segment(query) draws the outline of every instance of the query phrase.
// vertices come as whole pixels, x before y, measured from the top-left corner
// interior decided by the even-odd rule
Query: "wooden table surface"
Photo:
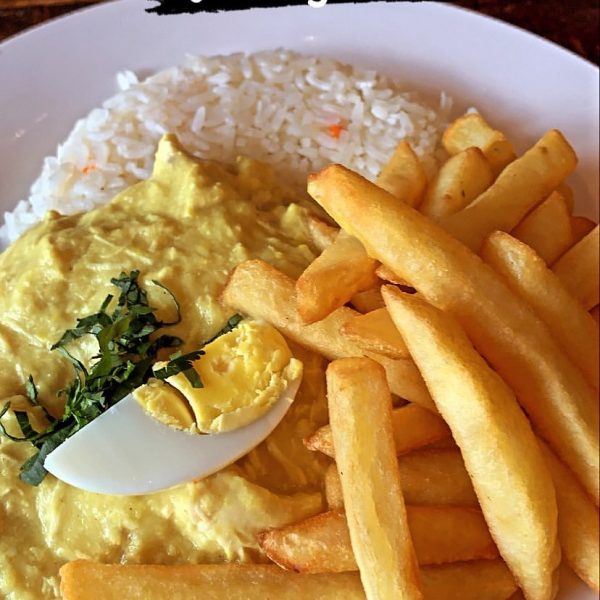
[[[599,64],[600,46],[598,35],[600,4],[597,0],[523,0],[517,1],[495,0],[459,0],[451,3],[475,10],[519,26],[551,40],[596,64]],[[0,0],[0,40],[47,20],[104,0]]]

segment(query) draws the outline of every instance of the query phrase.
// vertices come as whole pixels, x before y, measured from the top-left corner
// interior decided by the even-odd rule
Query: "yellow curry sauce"
[[[221,328],[231,314],[220,306],[217,299],[231,268],[248,257],[262,258],[295,278],[314,256],[304,222],[303,201],[278,181],[269,167],[243,157],[232,170],[211,162],[199,162],[187,155],[172,136],[165,136],[159,145],[152,177],[122,192],[110,203],[83,215],[65,216],[50,212],[45,221],[29,231],[0,256],[0,404],[10,397],[15,404],[23,403],[24,383],[29,374],[33,375],[42,401],[56,417],[62,413],[61,399],[55,393],[73,378],[72,367],[49,347],[80,317],[95,312],[111,289],[110,278],[138,268],[151,302],[165,318],[172,309],[162,290],[150,283],[154,278],[171,290],[181,304],[182,323],[165,330],[186,340],[182,350],[191,351]],[[298,520],[322,510],[321,482],[326,462],[303,447],[302,438],[327,421],[323,358],[292,345],[293,354],[304,363],[304,380],[296,401],[280,425],[264,443],[234,465],[206,479],[146,497],[114,497],[82,492],[48,476],[37,489],[18,480],[19,467],[33,451],[31,445],[0,438],[0,597],[23,600],[59,597],[57,571],[66,560],[89,558],[107,562],[165,563],[214,562],[229,560],[262,560],[256,544],[256,532]],[[19,433],[10,411],[2,421],[13,434]],[[93,354],[93,346],[79,348],[83,359]]]

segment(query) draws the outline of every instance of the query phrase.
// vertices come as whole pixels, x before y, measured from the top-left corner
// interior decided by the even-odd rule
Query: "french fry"
[[[259,545],[268,558],[284,569],[300,573],[336,573],[357,571],[358,567],[353,553],[345,514],[341,511],[330,511],[285,527],[266,531],[258,535]]]
[[[594,308],[589,311],[592,317],[593,317],[597,324],[599,323],[600,319],[600,306],[596,305]]]
[[[391,283],[399,285],[407,285],[406,281],[405,281],[394,273],[393,271],[384,265],[379,265],[375,272],[378,278]]]
[[[455,447],[439,449],[429,448],[409,453],[398,458],[401,475],[401,484],[404,497],[409,504],[417,506],[460,506],[477,508],[479,504],[469,476],[466,470],[459,450]],[[343,508],[343,501],[340,481],[335,465],[331,465],[326,474],[325,483],[325,491],[328,507],[332,509]]]
[[[592,220],[582,216],[571,216],[571,224],[573,240],[573,245],[577,243],[582,239],[595,228],[597,224]]]
[[[354,573],[326,574],[297,574],[288,572],[275,565],[255,565],[233,564],[209,565],[110,565],[81,560],[66,563],[60,570],[62,599],[68,600],[189,600],[201,598],[207,600],[263,600],[274,598],[285,600],[305,600],[309,598],[317,598],[327,600],[337,600],[341,597],[351,600],[364,600],[365,596],[358,576]]]
[[[118,564],[108,565],[82,560],[66,563],[61,569],[61,589],[63,600],[163,600],[167,598],[174,600],[188,600],[199,598],[206,600],[265,600],[273,598],[284,600],[306,600],[314,598],[321,600],[366,600],[358,573],[323,574],[315,575],[290,573],[274,565],[129,565]],[[502,560],[482,560],[428,567],[421,569],[426,600],[506,600],[516,588],[515,581]]]
[[[315,573],[356,571],[358,567],[353,553],[345,514],[341,511],[330,511],[285,527],[264,532],[258,536],[260,547],[272,561],[286,569],[302,573]],[[481,511],[469,508],[443,507],[418,507],[406,506],[409,531],[413,540],[419,565],[428,565],[470,560],[499,558],[498,551],[491,537]]]
[[[532,209],[551,193],[575,168],[577,159],[574,151],[558,130],[550,130],[526,153],[509,164],[492,185],[473,202],[461,210],[440,220],[442,227],[477,252],[487,235],[496,230],[511,231],[524,217]]]
[[[439,413],[430,395],[419,371],[411,358],[397,359],[391,359],[387,357],[376,353],[364,352],[363,354],[383,366],[390,390],[395,396],[418,405],[426,409],[435,414]],[[353,356],[358,356],[355,352]]]
[[[343,509],[344,504],[340,478],[338,473],[336,463],[331,463],[326,471],[324,479],[324,489],[327,506],[329,510],[334,510]]]
[[[599,478],[598,405],[595,392],[553,339],[547,328],[523,301],[516,296],[482,260],[424,216],[402,204],[360,176],[340,166],[332,166],[309,178],[309,192],[337,222],[363,242],[369,254],[391,268],[415,287],[421,296],[457,318],[478,349],[512,388],[537,429],[576,474],[593,498],[598,501]]]
[[[384,367],[389,387],[393,394],[418,405],[436,414],[438,411],[430,395],[419,371],[416,367],[413,360],[409,358],[401,359],[392,359],[376,353],[364,352],[364,355],[374,360]],[[354,356],[358,356],[355,352]]]
[[[564,196],[555,190],[553,193],[522,220],[512,231],[512,235],[532,248],[544,259],[547,264],[551,264],[573,244],[572,218]]]
[[[557,186],[556,191],[562,195],[567,205],[570,214],[572,214],[574,210],[574,193],[571,187],[567,183],[563,182]]]
[[[558,535],[564,557],[569,565],[586,584],[596,591],[600,591],[600,551],[599,546],[600,534],[598,509],[570,471],[540,439],[540,444],[555,485],[558,510]]]
[[[384,299],[394,321],[406,340],[412,355],[421,370],[438,408],[449,426],[460,449],[491,532],[501,554],[529,600],[550,600],[554,597],[560,554],[556,530],[557,512],[553,483],[528,420],[519,407],[511,390],[475,350],[458,324],[446,315],[420,298],[405,294],[390,286],[383,288]],[[494,468],[490,470],[490,459],[493,455]]]
[[[401,141],[396,148],[394,153],[388,162],[384,166],[376,180],[376,184],[410,206],[416,207],[421,201],[427,185],[427,177],[420,160],[406,141]]]
[[[419,564],[428,565],[471,560],[490,559],[499,558],[498,549],[493,541],[485,520],[480,510],[466,507],[427,507],[407,506],[408,525],[415,546],[415,550]]]
[[[229,307],[258,319],[262,319],[270,323],[291,340],[332,360],[345,357],[360,356],[364,354],[361,348],[340,334],[341,327],[359,313],[347,307],[338,308],[324,319],[313,324],[304,324],[297,315],[294,288],[294,281],[273,267],[260,260],[250,260],[240,264],[232,273],[222,295],[221,301]],[[373,353],[372,357],[384,366],[392,393],[418,404],[435,412],[435,406],[420,375],[411,359],[393,360]]]
[[[357,562],[366,596],[370,600],[421,599],[418,565],[408,526],[393,438],[391,420],[391,397],[383,368],[369,358],[347,358],[334,361],[327,368],[327,384],[330,420],[336,453],[336,460],[341,477],[344,501],[352,549]]]
[[[502,560],[482,560],[447,564],[434,567],[423,567],[422,572],[423,590],[426,600],[506,600],[516,591],[517,587],[515,580]]]
[[[489,187],[494,182],[494,174],[491,166],[481,150],[477,147],[469,147],[453,156],[445,163],[441,167],[436,177],[429,185],[424,200],[419,208],[421,212],[436,221],[460,210],[469,204]]]
[[[429,450],[443,450],[452,449],[456,451],[457,447],[452,437],[448,437],[437,442],[434,442],[425,447]]]
[[[410,403],[392,411],[392,429],[397,456],[402,455],[441,440],[451,438],[450,430],[442,419],[430,411],[415,404]],[[334,459],[335,453],[330,425],[325,425],[303,441],[308,449],[315,451],[319,451]]]
[[[405,344],[390,318],[386,308],[381,308],[363,315],[356,316],[341,327],[341,333],[353,341],[365,350],[382,354],[391,358],[405,358],[409,355]]]
[[[386,306],[380,292],[380,285],[376,285],[376,286],[368,290],[356,293],[351,299],[350,302],[355,309],[361,313],[366,313]]]
[[[592,231],[571,248],[551,267],[570,293],[588,310],[598,304],[600,300],[599,283],[600,276],[599,259],[600,250],[599,243],[599,226],[596,226]]]
[[[494,176],[498,175],[505,167],[515,159],[515,155],[512,145],[502,133],[490,127],[479,113],[469,113],[455,120],[446,130],[443,135],[442,142],[449,155],[455,155],[471,147],[479,147],[491,165]]]
[[[555,338],[575,364],[581,369],[590,385],[598,389],[600,362],[600,338],[597,325],[589,314],[581,305],[564,287],[560,281],[533,249],[504,232],[495,232],[489,236],[482,248],[481,257],[501,275],[512,290],[523,298],[546,324]]]
[[[398,458],[401,474],[401,482],[405,501],[413,505],[430,506],[455,506],[478,507],[479,505],[471,480],[468,474],[462,457],[458,448],[447,448],[443,449],[425,449],[412,452]]]
[[[313,215],[309,215],[307,219],[307,225],[309,233],[315,246],[322,252],[334,242],[339,232],[339,228],[333,226]]]
[[[358,314],[350,309],[342,308],[335,311],[325,319],[312,325],[303,324],[296,312],[294,281],[270,265],[260,260],[250,260],[242,263],[236,267],[230,276],[221,298],[224,305],[259,319],[268,321],[290,339],[311,350],[321,353],[330,360],[341,357],[355,355],[360,352],[356,345],[341,336],[339,330],[346,321]]]
[[[298,312],[305,323],[312,323],[324,318],[337,308],[342,306],[351,299],[355,293],[371,288],[377,283],[375,272],[378,263],[368,257],[362,245],[357,239],[347,235],[343,231],[338,234],[335,241],[320,254],[305,270],[298,279],[295,286]]]

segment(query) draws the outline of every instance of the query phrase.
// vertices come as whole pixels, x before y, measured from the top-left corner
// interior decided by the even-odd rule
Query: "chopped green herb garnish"
[[[21,467],[20,480],[32,485],[39,485],[47,473],[44,467],[45,457],[69,437],[147,381],[151,377],[162,379],[183,372],[194,387],[203,387],[200,378],[192,363],[204,354],[201,349],[184,355],[177,351],[163,368],[153,374],[152,368],[160,349],[179,347],[183,342],[179,337],[163,335],[150,339],[159,328],[180,323],[180,306],[170,291],[158,282],[152,281],[171,295],[178,317],[170,323],[158,320],[148,302],[146,291],[138,285],[139,270],[128,274],[124,273],[110,282],[120,290],[116,306],[112,312],[107,311],[115,296],[108,295],[97,313],[77,320],[76,327],[67,331],[51,349],[59,352],[73,364],[75,376],[71,383],[57,394],[65,397],[65,408],[62,418],[54,419],[38,402],[38,392],[31,375],[26,383],[26,393],[31,404],[42,408],[50,423],[46,430],[36,433],[26,411],[15,411],[15,416],[23,434],[22,438],[9,435],[0,421],[0,433],[13,440],[30,442],[39,450]],[[89,370],[67,350],[66,345],[86,335],[94,335],[100,350],[92,359]],[[236,314],[213,339],[233,329],[242,318]],[[0,418],[10,409],[9,402],[0,411]]]
[[[47,411],[45,407],[40,404],[37,399],[38,395],[38,391],[36,387],[32,376],[30,374],[25,385],[27,397],[32,405],[36,406],[41,408],[46,418],[51,422],[57,420]]]
[[[194,388],[202,388],[203,384],[198,373],[193,367],[193,362],[206,353],[200,350],[185,355],[179,352],[175,353],[170,356],[170,361],[162,368],[154,371],[154,377],[158,379],[163,380],[182,372]]]
[[[211,338],[205,342],[205,345],[212,342],[221,336],[231,331],[242,321],[243,317],[239,314],[235,314],[230,318],[224,327]]]
[[[10,434],[6,431],[4,426],[0,420],[0,432],[0,433],[9,439],[17,442],[24,441],[28,441],[28,437],[17,437]],[[0,411],[0,419],[1,419],[11,407],[11,403],[9,400]]]

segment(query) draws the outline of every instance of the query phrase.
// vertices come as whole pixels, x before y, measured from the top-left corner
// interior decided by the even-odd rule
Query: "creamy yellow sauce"
[[[57,417],[62,411],[62,401],[56,394],[73,376],[71,367],[49,348],[78,318],[96,311],[111,288],[110,277],[138,268],[152,304],[159,308],[159,316],[167,318],[172,307],[162,290],[150,283],[155,278],[172,291],[181,304],[182,322],[167,332],[184,338],[183,352],[192,350],[220,329],[231,314],[220,306],[217,298],[232,267],[249,257],[262,258],[295,278],[315,255],[304,224],[302,201],[276,179],[269,167],[244,157],[232,169],[190,158],[169,135],[159,144],[152,178],[120,193],[111,203],[83,215],[63,216],[53,212],[0,256],[0,401],[11,396],[18,403],[28,374],[33,374],[42,401]],[[234,465],[206,479],[151,496],[120,498],[82,492],[48,476],[37,489],[18,480],[19,465],[33,452],[30,446],[0,437],[0,597],[23,600],[58,597],[58,568],[66,561],[82,557],[111,562],[183,563],[234,560],[262,560],[256,541],[256,532],[298,520],[322,510],[321,483],[326,460],[304,449],[302,438],[327,421],[323,359],[292,345],[292,353],[304,363],[304,379],[296,401],[278,428],[257,448]],[[77,349],[80,357],[88,361],[95,349],[89,343]],[[13,433],[18,433],[11,412],[2,420]]]

